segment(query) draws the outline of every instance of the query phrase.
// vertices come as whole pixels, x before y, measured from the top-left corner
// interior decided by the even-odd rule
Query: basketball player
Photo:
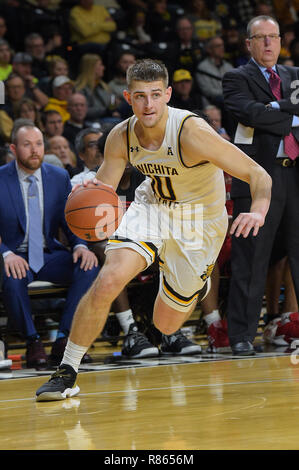
[[[68,342],[61,365],[46,384],[36,390],[37,400],[59,400],[79,394],[79,388],[75,383],[79,365],[84,354],[103,329],[112,302],[132,278],[145,269],[159,256],[161,273],[160,289],[155,302],[153,317],[154,324],[163,333],[162,348],[167,349],[169,335],[176,333],[192,312],[198,299],[202,300],[209,290],[209,278],[226,234],[227,224],[223,170],[249,184],[252,197],[251,212],[240,214],[232,224],[231,234],[247,237],[252,229],[255,236],[263,224],[269,207],[271,192],[271,178],[261,167],[231,143],[223,139],[202,119],[188,111],[167,107],[171,94],[166,66],[158,61],[143,59],[130,66],[127,72],[127,89],[124,93],[125,100],[132,106],[134,116],[114,127],[106,141],[104,162],[100,168],[93,183],[100,181],[116,189],[127,164],[128,160],[148,178],[136,189],[135,198],[107,246],[105,263],[94,283],[77,308]]]

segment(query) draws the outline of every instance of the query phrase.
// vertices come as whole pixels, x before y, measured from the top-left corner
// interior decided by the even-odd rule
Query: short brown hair
[[[126,77],[127,81],[128,88],[130,89],[133,81],[138,81],[151,82],[160,80],[164,82],[166,88],[168,86],[169,78],[168,72],[166,66],[162,62],[158,60],[148,59],[142,59],[138,60],[128,68]]]
[[[15,120],[11,135],[11,139],[10,139],[12,144],[17,145],[17,139],[18,133],[21,128],[32,129],[37,129],[41,132],[40,130],[31,120],[23,118],[20,118]]]

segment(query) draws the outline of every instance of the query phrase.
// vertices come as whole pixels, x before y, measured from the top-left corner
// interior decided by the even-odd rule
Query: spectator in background
[[[207,104],[214,104],[221,110],[224,126],[230,135],[232,127],[231,116],[225,109],[224,105],[222,83],[222,79],[225,73],[233,69],[233,65],[224,60],[225,53],[224,40],[219,36],[207,40],[206,47],[207,57],[199,63],[195,77],[197,85],[202,95],[205,99]]]
[[[2,139],[6,142],[10,142],[10,138],[13,127],[13,122],[16,117],[16,112],[20,102],[26,96],[26,92],[24,80],[18,75],[12,72],[5,82],[5,89],[6,95],[5,100],[5,104],[0,106],[0,131]]]
[[[292,42],[296,37],[295,30],[295,25],[288,25],[284,27],[283,26],[281,33],[281,49],[279,57],[280,62],[284,59],[289,59],[291,56],[290,46]]]
[[[19,52],[14,55],[12,62],[13,71],[23,78],[25,84],[26,90],[26,96],[32,99],[39,104],[39,108],[44,108],[48,102],[48,97],[38,86],[38,79],[32,75],[32,57],[27,53]]]
[[[31,55],[33,60],[32,65],[32,73],[36,78],[40,79],[48,75],[48,64],[46,58],[46,53],[45,46],[43,38],[40,34],[34,32],[29,34],[25,38],[25,52]]]
[[[273,2],[268,0],[258,0],[255,6],[254,16],[258,16],[263,15],[271,16],[275,18],[275,14],[273,4]]]
[[[81,93],[76,92],[71,95],[68,101],[68,110],[70,114],[70,118],[64,124],[64,129],[63,134],[72,145],[73,148],[75,148],[75,140],[78,133],[84,128],[88,126],[86,121],[86,117],[88,110],[87,101],[85,96]]]
[[[64,124],[61,116],[59,112],[55,110],[50,110],[42,113],[41,118],[42,123],[43,127],[43,132],[46,139],[48,139],[55,136],[60,136],[63,134],[64,128]]]
[[[225,51],[224,59],[231,63],[234,67],[238,67],[240,65],[245,65],[249,61],[250,57],[248,50],[246,46],[246,38],[245,33],[241,32],[235,19],[233,18],[228,18],[223,24],[223,36]]]
[[[84,163],[83,171],[77,174],[72,177],[71,181],[72,187],[76,184],[82,184],[85,180],[89,180],[94,178],[97,171],[99,167],[103,161],[103,154],[99,151],[98,146],[98,141],[103,134],[102,130],[97,130],[93,128],[86,128],[79,131],[76,138],[75,145],[75,149],[77,154]]]
[[[8,77],[12,71],[11,58],[12,60],[12,51],[8,42],[4,39],[0,39],[0,79],[1,81],[5,81]],[[1,21],[1,16],[0,19]]]
[[[79,45],[79,50],[82,53],[92,52],[103,53],[111,39],[111,35],[116,29],[116,24],[105,7],[101,5],[94,5],[94,0],[79,0],[79,4],[73,7],[70,12],[69,23],[71,36],[71,40],[75,43]]]
[[[219,134],[225,139],[230,141],[231,139],[229,135],[227,133],[225,129],[222,124],[222,119],[221,110],[214,105],[209,105],[204,108],[204,112],[208,117],[211,125],[218,134]]]
[[[175,51],[174,65],[175,69],[184,69],[188,70],[193,75],[195,72],[199,61],[202,57],[202,48],[203,46],[201,41],[193,37],[194,29],[191,20],[185,16],[178,19],[176,23],[176,38],[173,43]]]
[[[42,132],[43,130],[43,126],[42,124],[40,112],[35,102],[29,98],[23,98],[20,102],[17,108],[16,113],[16,118],[22,118],[31,120]]]
[[[43,109],[46,111],[51,110],[55,110],[59,112],[62,118],[63,122],[67,121],[70,117],[70,114],[68,110],[68,101],[73,92],[74,86],[73,80],[66,76],[61,75],[56,77],[53,81],[53,97],[49,98],[47,106]]]
[[[113,73],[112,78],[108,83],[109,89],[116,97],[117,108],[114,115],[123,119],[125,119],[132,114],[131,108],[126,101],[123,96],[123,92],[126,88],[126,73],[129,66],[135,63],[136,59],[135,55],[129,51],[121,54],[116,64],[114,74]]]
[[[109,88],[114,95],[121,101],[125,101],[123,95],[123,91],[127,88],[126,79],[126,74],[128,67],[136,62],[136,58],[134,54],[130,52],[123,52],[118,59],[115,64],[114,72],[112,70],[112,79],[108,83]]]
[[[53,26],[62,28],[63,24],[62,19],[58,10],[54,10],[49,8],[50,0],[36,0],[34,5],[30,4],[27,2],[21,2],[25,4],[22,9],[22,16],[23,30],[25,35],[26,35],[32,32],[35,32],[43,35],[45,30],[50,26],[54,27]]]
[[[223,106],[223,100],[222,79],[225,73],[233,69],[233,66],[228,62],[224,60],[225,51],[223,39],[219,36],[208,39],[206,46],[207,57],[199,63],[196,73],[196,78],[197,84],[203,95],[207,99],[210,104],[214,104],[222,110]]]
[[[173,78],[172,82],[173,90],[170,102],[170,106],[175,107],[181,109],[186,109],[191,111],[195,108],[202,109],[203,105],[201,97],[199,93],[193,91],[193,79],[189,71],[183,69],[179,69],[174,72]]]
[[[103,80],[104,76],[105,66],[100,56],[96,54],[84,54],[80,61],[79,72],[75,85],[75,89],[86,96],[88,106],[88,110],[86,118],[90,121],[107,122],[120,122],[120,115],[116,110],[117,106],[120,104],[119,101],[109,88],[108,84]]]
[[[124,8],[129,10],[129,13],[133,12],[131,11],[136,11],[136,9],[138,9],[144,12],[147,12],[149,7],[148,2],[149,4],[149,2],[141,0],[119,0],[118,3]]]
[[[71,178],[81,170],[77,168],[77,161],[76,156],[72,150],[71,151],[70,145],[66,138],[62,136],[53,136],[47,140],[49,153],[56,155],[60,159],[63,164],[64,168],[68,171],[70,178]]]
[[[137,47],[138,47],[138,50],[143,50],[143,46],[147,44],[151,43],[152,40],[150,35],[145,31],[145,15],[144,11],[137,10],[131,12],[133,13],[128,14],[128,25],[125,32],[125,40]]]
[[[174,18],[168,9],[167,0],[153,0],[149,5],[145,20],[145,31],[151,38],[153,42],[169,42],[175,39],[174,29]]]
[[[10,148],[8,144],[7,144],[2,147],[0,147],[0,166],[4,165],[10,162],[16,158],[10,149]]]
[[[55,26],[50,26],[44,29],[43,35],[45,43],[45,49],[47,57],[59,56],[65,59],[68,55],[68,48],[69,40],[68,29],[64,27],[61,29],[59,29]]]
[[[58,76],[69,76],[69,69],[68,62],[63,58],[59,56],[52,56],[48,61],[48,75],[40,80],[38,84],[39,88],[49,97],[53,97],[53,80]]]
[[[237,22],[240,28],[242,29],[246,29],[246,25],[254,15],[254,8],[255,4],[250,0],[234,0],[234,12],[237,17]]]
[[[204,42],[211,38],[212,38],[221,33],[222,26],[219,20],[208,8],[205,0],[191,0],[191,4],[189,10],[190,14],[188,16],[192,22],[194,29],[194,34],[197,39]]]
[[[296,67],[298,67],[299,65],[299,38],[296,37],[296,38],[292,40],[289,47],[290,53],[290,58],[293,62]]]
[[[4,17],[4,24],[0,32],[0,37],[7,39],[13,50],[23,50],[24,44],[24,37],[22,21],[21,2],[12,0],[12,1],[6,0],[0,2],[0,14],[3,19]],[[1,36],[1,31],[5,35]]]
[[[7,28],[6,21],[4,16],[0,15],[0,39],[6,39]]]
[[[298,22],[299,16],[299,0],[290,0],[283,2],[280,0],[273,0],[274,11],[277,19],[282,26],[291,25]]]

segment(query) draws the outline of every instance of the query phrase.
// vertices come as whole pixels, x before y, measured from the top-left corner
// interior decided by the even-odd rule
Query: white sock
[[[216,309],[211,312],[211,313],[204,316],[204,320],[206,321],[208,327],[213,323],[216,321],[222,320],[221,319],[221,315],[220,317],[219,311],[220,310]]]
[[[127,310],[122,312],[119,312],[115,314],[125,335],[128,333],[130,325],[135,322],[131,308]]]
[[[61,363],[69,365],[78,373],[78,369],[81,362],[82,358],[87,351],[88,347],[78,345],[73,343],[68,339],[63,358]]]

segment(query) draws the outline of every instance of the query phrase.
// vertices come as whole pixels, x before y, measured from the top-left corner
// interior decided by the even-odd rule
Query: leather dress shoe
[[[26,354],[26,367],[29,368],[34,368],[37,370],[46,370],[48,366],[47,357],[42,341],[39,339],[36,340],[31,342],[27,345]]]
[[[242,356],[246,356],[255,355],[255,351],[253,346],[251,342],[249,341],[241,341],[243,342],[239,342],[232,345],[231,348],[234,355]]]

